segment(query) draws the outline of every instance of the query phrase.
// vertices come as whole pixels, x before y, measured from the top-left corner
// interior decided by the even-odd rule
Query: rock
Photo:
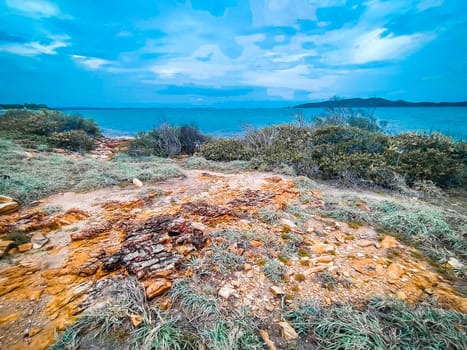
[[[271,303],[266,303],[264,307],[265,309],[266,310],[270,312],[273,312],[275,308],[274,305],[270,304]]]
[[[261,246],[263,244],[259,241],[255,240],[251,240],[250,243],[250,244],[253,248],[257,248]]]
[[[134,185],[139,188],[143,187],[143,185],[144,187],[143,182],[136,178],[135,177],[132,181],[133,185]]]
[[[37,327],[33,327],[28,330],[28,336],[31,337],[32,337],[37,334],[41,331],[41,329]]]
[[[322,266],[318,266],[311,268],[307,269],[305,272],[305,274],[310,275],[314,273],[322,272],[323,271],[327,269],[328,269],[328,265],[320,265]]]
[[[11,247],[13,247],[14,242],[10,240],[0,240],[0,257],[3,257],[8,251]]]
[[[315,258],[312,260],[314,264],[319,263],[327,263],[332,262],[335,258],[334,256],[330,255],[322,255],[324,256],[320,256],[316,258]]]
[[[356,202],[356,206],[362,210],[367,212],[371,212],[371,210],[368,206],[364,201],[359,200],[359,201]]]
[[[275,296],[280,295],[285,295],[285,292],[281,287],[277,286],[271,286],[270,289],[271,293]]]
[[[18,245],[18,248],[17,246],[19,252],[24,252],[29,250],[32,249],[33,245],[33,244],[29,242],[30,243],[24,243],[20,245]]]
[[[16,212],[19,208],[19,203],[15,201],[11,201],[13,202],[0,203],[0,215],[5,215],[10,214]]]
[[[263,330],[262,328],[259,332],[260,336],[268,348],[270,350],[277,350],[274,343],[270,340],[269,335],[267,331],[268,330]]]
[[[44,236],[40,233],[36,233],[31,237],[31,241],[33,249],[39,249],[43,247],[49,240],[49,239]]]
[[[449,267],[456,270],[463,270],[464,268],[464,263],[463,265],[460,261],[453,257],[450,257],[447,263],[448,267]]]
[[[252,267],[250,264],[246,263],[244,265],[244,269],[245,271],[249,271],[253,268]]]
[[[394,237],[387,235],[385,235],[380,244],[380,248],[382,249],[386,249],[398,247],[400,246],[400,244]]]
[[[405,272],[405,268],[400,264],[396,263],[392,263],[387,269],[386,274],[387,272],[388,281],[391,283],[398,283],[401,277]]]
[[[229,297],[235,293],[235,289],[229,285],[225,285],[218,291],[218,295],[224,298],[225,299],[229,299]]]
[[[288,228],[292,229],[296,229],[297,227],[297,225],[293,222],[290,220],[285,218],[281,218],[280,221],[281,224],[288,227]]]
[[[335,251],[335,246],[331,244],[318,243],[310,247],[310,248],[314,253],[319,254],[327,253],[331,253]]]
[[[376,242],[370,240],[360,239],[355,242],[358,246],[362,247],[366,247],[375,246],[376,248]]]
[[[167,292],[171,288],[172,284],[170,281],[163,279],[161,280],[149,280],[144,283],[148,300],[150,300]]]
[[[289,341],[298,338],[298,334],[296,332],[288,322],[284,321],[283,322],[279,322],[278,324],[281,328],[281,330],[282,338],[287,341]]]
[[[396,297],[399,299],[404,301],[407,300],[407,295],[401,290],[399,290],[395,292]]]
[[[130,321],[131,319],[132,324],[135,328],[139,327],[139,326],[142,322],[142,316],[140,315],[135,314],[131,314],[130,317]]]
[[[208,227],[202,223],[198,222],[191,222],[191,226],[194,230],[195,229],[202,231],[205,231]]]

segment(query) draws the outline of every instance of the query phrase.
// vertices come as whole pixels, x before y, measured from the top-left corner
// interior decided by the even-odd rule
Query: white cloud
[[[114,64],[112,61],[100,58],[84,56],[80,55],[71,55],[72,58],[79,64],[90,70],[97,70],[102,68],[106,66]]]
[[[52,17],[59,16],[60,14],[59,8],[54,4],[48,1],[44,0],[6,0],[6,5],[12,8],[21,12],[25,15],[33,17]]]
[[[417,9],[421,11],[434,7],[438,7],[442,5],[444,1],[445,0],[421,0],[417,6]]]
[[[58,35],[56,36],[50,36],[51,42],[47,44],[44,44],[38,41],[34,41],[25,43],[12,43],[0,45],[0,51],[1,51],[24,56],[35,56],[44,54],[49,55],[53,55],[57,54],[56,49],[69,46],[69,40],[70,38],[66,35]]]
[[[433,38],[433,36],[428,34],[417,33],[409,35],[401,35],[397,36],[392,33],[385,34],[387,30],[386,28],[378,28],[359,34],[349,45],[340,47],[323,55],[322,62],[332,64],[362,64],[402,59]]]
[[[119,31],[116,35],[118,37],[123,38],[132,37],[133,35],[134,34],[130,32],[125,30],[123,30]]]

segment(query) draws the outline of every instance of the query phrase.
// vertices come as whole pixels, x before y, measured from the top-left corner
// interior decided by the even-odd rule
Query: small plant
[[[278,283],[284,280],[286,269],[284,265],[274,260],[266,258],[266,262],[264,268],[263,266],[261,270],[265,275],[268,278],[273,282]]]
[[[297,282],[302,282],[306,280],[306,279],[305,275],[301,273],[296,273],[294,277]]]

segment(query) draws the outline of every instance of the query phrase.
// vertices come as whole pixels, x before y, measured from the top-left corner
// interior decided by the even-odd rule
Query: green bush
[[[241,141],[233,139],[217,139],[204,144],[201,147],[201,155],[208,160],[219,161],[249,160],[251,159],[251,153],[245,146]]]
[[[146,156],[153,155],[163,157],[169,157],[181,154],[193,155],[198,150],[201,144],[207,140],[207,137],[201,134],[198,129],[190,126],[173,127],[167,124],[163,124],[157,128],[147,132],[140,132],[135,139],[129,142],[127,153],[133,156]]]
[[[405,178],[411,184],[417,181],[423,181],[430,180],[440,187],[446,188],[460,185],[465,187],[466,183],[467,143],[463,142],[455,142],[450,138],[437,133],[426,134],[407,133],[394,137],[394,150],[388,154],[388,159]]]
[[[79,151],[92,149],[94,146],[94,139],[100,135],[99,129],[95,122],[89,119],[85,119],[79,116],[72,116],[66,115],[58,111],[48,110],[42,110],[38,112],[26,110],[10,110],[0,117],[0,136],[16,140],[21,140],[23,144],[29,147],[36,147],[46,145],[60,147]]]
[[[82,153],[89,151],[93,149],[95,145],[95,140],[84,131],[82,130],[70,130],[72,131],[57,132],[50,135],[48,139],[50,144],[55,147],[59,147]]]

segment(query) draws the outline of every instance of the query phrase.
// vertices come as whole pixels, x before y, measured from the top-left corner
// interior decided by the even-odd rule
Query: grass
[[[265,258],[265,263],[261,270],[265,275],[268,279],[269,278],[272,282],[277,283],[283,282],[285,275],[286,271],[287,271],[284,265],[277,261],[269,258]]]
[[[250,161],[237,160],[226,162],[222,162],[207,160],[203,157],[196,156],[192,156],[182,161],[182,166],[188,169],[194,169],[209,170],[218,171],[226,173],[235,173],[239,171],[243,171],[252,170],[253,167]]]
[[[402,200],[398,202],[391,200],[383,200],[369,199],[365,200],[372,211],[368,212],[362,210],[356,206],[354,198],[334,198],[335,204],[331,202],[327,209],[320,212],[334,218],[351,223],[368,224],[377,227],[378,231],[395,235],[406,243],[414,246],[427,256],[443,263],[447,261],[452,255],[463,261],[467,260],[467,242],[466,238],[467,226],[467,218],[462,214],[446,209],[423,203],[415,203]]]
[[[120,154],[111,161],[98,160],[86,157],[78,159],[61,155],[41,152],[33,155],[29,154],[21,147],[10,141],[0,139],[0,173],[8,178],[0,178],[0,193],[16,198],[24,205],[28,205],[37,200],[52,194],[68,191],[82,192],[100,188],[122,184],[130,184],[132,179],[136,177],[144,182],[152,182],[182,175],[170,160],[155,157],[133,158]]]
[[[421,349],[467,349],[467,337],[465,331],[467,324],[467,316],[461,313],[439,309],[431,306],[420,306],[414,307],[400,301],[391,299],[371,299],[363,310],[358,310],[346,305],[334,306],[326,309],[316,302],[308,302],[304,303],[294,310],[287,312],[284,316],[300,334],[316,345],[318,349]]]

